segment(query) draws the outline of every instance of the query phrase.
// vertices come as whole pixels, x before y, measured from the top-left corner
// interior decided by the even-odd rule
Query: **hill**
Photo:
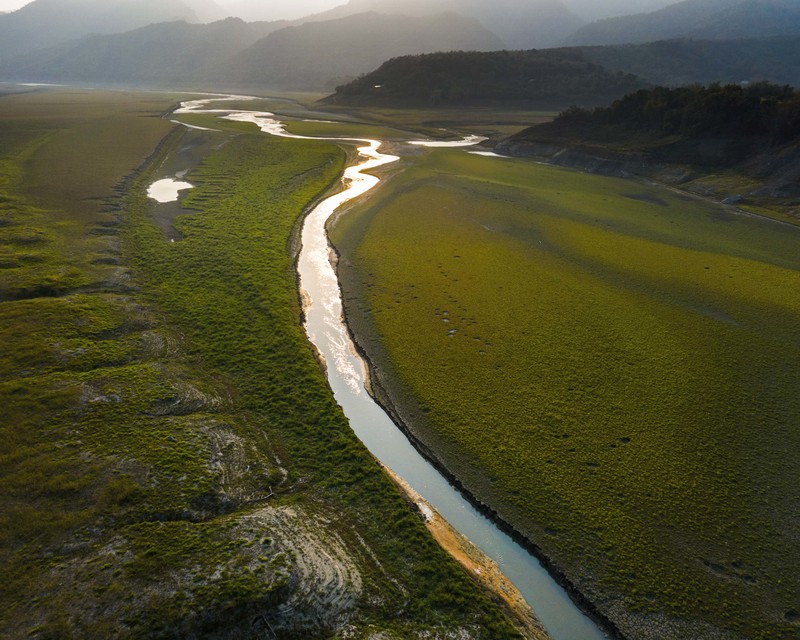
[[[557,163],[604,173],[654,175],[670,175],[669,181],[687,182],[718,171],[730,171],[753,179],[746,186],[751,196],[775,198],[800,198],[800,92],[790,88],[761,83],[752,86],[726,85],[695,86],[672,89],[661,87],[636,92],[617,101],[611,107],[588,110],[575,108],[567,110],[552,122],[530,127],[501,144],[501,150],[517,155],[547,156]],[[743,182],[735,180],[728,187],[736,190]],[[796,201],[782,204],[796,207]]]
[[[375,68],[386,59],[402,55],[461,49],[488,50],[499,48],[501,44],[495,36],[476,21],[456,14],[443,14],[427,17],[393,16],[370,12],[335,20],[309,23],[276,31],[235,57],[219,70],[219,81],[246,87],[268,87],[292,89],[307,89],[332,88],[338,82],[351,79]]]
[[[377,106],[410,106],[417,107],[505,105],[532,108],[557,108],[575,104],[594,106],[609,103],[627,93],[642,88],[645,84],[633,76],[611,73],[591,62],[579,51],[557,50],[529,51],[452,52],[400,57],[388,61],[375,71],[337,89],[326,101],[337,104]]]
[[[374,11],[387,14],[400,14],[412,16],[430,16],[446,12],[454,12],[477,20],[502,40],[502,47],[514,49],[526,49],[556,46],[585,22],[567,8],[562,0],[527,0],[523,3],[516,0],[498,0],[488,3],[483,0],[406,0],[400,5],[394,0],[351,0],[346,4],[314,17],[314,19],[331,19],[368,11]]]
[[[697,83],[704,84],[719,82],[725,84],[731,83],[768,81],[773,83],[800,86],[800,35],[792,36],[721,41],[680,39],[641,44],[588,47],[581,47],[580,51],[590,60],[610,70],[634,74],[652,83],[674,86]]]
[[[185,85],[205,79],[221,60],[227,60],[262,38],[270,31],[281,27],[283,23],[262,23],[248,24],[238,19],[232,18],[210,24],[189,24],[183,21],[154,24],[122,34],[87,36],[81,39],[0,62],[0,73],[4,78],[43,82],[88,81],[117,84]]]
[[[601,2],[594,0],[564,0],[564,4],[573,12],[584,20],[594,21],[606,18],[654,11],[674,3],[676,0],[636,0],[635,8],[632,9],[631,0],[605,0]]]
[[[220,18],[224,12],[210,0],[35,0],[17,11],[0,16],[0,59],[6,59],[47,47],[52,47],[89,34],[121,33],[154,23],[181,20],[189,22],[199,22],[210,17],[218,9]]]
[[[583,45],[595,45],[648,42],[666,39],[685,38],[715,40],[793,35],[800,34],[800,5],[793,0],[685,0],[654,12],[606,19],[584,26],[568,39],[568,44]]]

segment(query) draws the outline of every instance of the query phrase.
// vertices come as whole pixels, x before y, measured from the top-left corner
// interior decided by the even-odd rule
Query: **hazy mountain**
[[[308,23],[274,32],[235,58],[221,73],[220,80],[235,81],[240,86],[251,87],[260,86],[304,89],[332,88],[343,81],[374,69],[387,59],[401,55],[452,50],[493,50],[502,46],[497,37],[475,20],[452,14],[424,17],[386,15],[370,12],[335,20]]]
[[[81,80],[115,84],[186,85],[196,81],[200,83],[211,75],[211,69],[244,50],[272,31],[282,27],[284,23],[260,23],[248,24],[239,19],[232,18],[209,24],[189,24],[185,22],[158,23],[122,34],[89,36],[52,48],[31,53],[0,63],[0,73],[4,78],[53,82]]]
[[[596,63],[611,70],[634,74],[652,83],[672,86],[693,84],[754,82],[766,81],[800,87],[800,35],[781,37],[723,41],[674,40],[632,45],[616,45],[579,48],[587,57]]]
[[[564,0],[564,4],[575,14],[586,21],[592,21],[612,17],[651,12],[675,3],[676,0],[605,0],[601,2],[597,0]]]
[[[795,0],[686,0],[651,13],[602,20],[585,26],[577,31],[568,41],[572,44],[592,45],[599,44],[639,43],[674,38],[717,39],[745,38],[800,34],[800,4]]]
[[[232,18],[206,25],[181,22],[159,23],[121,34],[89,36],[47,49],[0,61],[0,77],[11,80],[62,82],[79,80],[105,83],[184,87],[205,85],[232,88],[290,88],[319,90],[329,88],[376,68],[386,59],[405,54],[460,49],[490,50],[500,48],[501,44],[495,36],[474,20],[451,14],[429,17],[389,16],[368,12],[337,20],[287,27],[286,22],[248,23]]]
[[[185,20],[189,22],[198,22],[214,13],[215,9],[224,14],[212,0],[35,0],[17,11],[0,16],[0,59],[56,45],[90,34],[120,33],[158,22]]]
[[[633,76],[611,73],[588,60],[579,50],[551,49],[539,51],[451,52],[399,57],[388,61],[375,71],[341,87],[327,101],[335,104],[402,107],[501,106],[535,109],[557,109],[573,105],[596,106],[607,104],[631,92],[644,88],[646,84]]]
[[[433,15],[443,12],[452,12],[476,19],[501,39],[506,48],[525,49],[547,47],[557,45],[585,23],[568,9],[561,0],[495,0],[491,2],[484,0],[405,0],[401,2],[394,0],[351,0],[346,4],[314,17],[329,19],[366,11],[372,11],[417,16]]]

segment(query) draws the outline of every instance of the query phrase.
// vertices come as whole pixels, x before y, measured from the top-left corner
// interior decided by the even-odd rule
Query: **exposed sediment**
[[[547,632],[519,591],[507,578],[496,563],[479,549],[466,537],[461,534],[445,520],[433,506],[388,467],[383,466],[384,470],[411,502],[416,506],[424,521],[427,528],[434,538],[453,558],[459,562],[480,585],[500,599],[519,624],[526,638],[530,640],[552,640]]]

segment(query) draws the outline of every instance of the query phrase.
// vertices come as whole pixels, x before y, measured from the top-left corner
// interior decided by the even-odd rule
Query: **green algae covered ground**
[[[800,532],[800,394],[800,229],[743,215],[674,191],[636,181],[591,176],[519,160],[480,157],[458,150],[438,150],[405,161],[407,169],[382,186],[372,199],[340,217],[332,230],[351,326],[374,363],[378,379],[413,433],[473,492],[540,548],[630,638],[795,638],[799,635]]]
[[[330,393],[302,330],[293,264],[294,233],[303,210],[339,178],[345,154],[332,145],[274,139],[233,125],[220,132],[191,132],[159,117],[176,102],[172,96],[61,90],[0,97],[0,567],[0,635],[9,638],[199,638],[270,637],[270,628],[282,638],[459,637],[494,639],[519,637],[497,608],[429,537],[421,522],[355,438]],[[196,187],[186,199],[186,216],[171,217],[179,235],[176,243],[165,237],[159,206],[145,196],[145,187],[191,147],[211,152],[183,167]]]

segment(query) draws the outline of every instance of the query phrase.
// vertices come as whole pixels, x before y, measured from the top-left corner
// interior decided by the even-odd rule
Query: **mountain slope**
[[[452,13],[429,17],[392,16],[370,12],[336,20],[309,23],[276,31],[260,41],[219,69],[219,80],[247,87],[257,86],[303,89],[331,88],[342,81],[370,71],[387,59],[402,55],[451,50],[492,50],[502,46],[496,37],[476,21]]]
[[[35,52],[0,63],[2,77],[19,80],[54,82],[81,80],[108,83],[158,84],[185,85],[194,80],[201,81],[219,61],[229,59],[266,35],[270,28],[277,29],[282,23],[264,23],[248,24],[238,19],[233,18],[206,25],[181,22],[158,23],[122,34],[90,36],[55,47]]]
[[[659,87],[630,94],[609,107],[592,111],[571,109],[551,122],[534,126],[515,135],[500,145],[501,150],[517,155],[547,156],[551,162],[612,174],[660,175],[660,179],[681,182],[719,171],[731,170],[756,180],[748,188],[747,196],[755,199],[798,198],[800,194],[800,93],[791,88],[762,83],[746,87],[735,85],[692,86],[673,89]],[[718,183],[724,198],[734,195],[725,190],[742,188],[742,180]],[[790,200],[778,203],[784,210],[797,212],[796,204]],[[668,169],[675,166],[692,167],[690,171]]]
[[[89,36],[53,47],[0,61],[0,77],[9,80],[54,82],[87,81],[116,84],[195,86],[212,84],[230,88],[287,88],[320,90],[372,70],[385,60],[399,55],[444,50],[468,49],[491,50],[502,46],[497,37],[473,20],[452,14],[432,17],[390,16],[368,13],[331,21],[286,28],[286,22],[250,23],[234,18],[206,25],[173,22],[154,24],[122,34]]]
[[[379,69],[337,89],[336,93],[328,98],[328,102],[345,105],[434,107],[439,106],[506,106],[554,109],[576,104],[595,106],[606,104],[628,93],[642,88],[646,85],[633,76],[611,73],[592,63],[579,51],[557,50],[534,51],[454,52],[399,57],[384,63]]]
[[[398,13],[414,16],[428,16],[450,11],[475,19],[502,39],[505,48],[525,49],[555,46],[581,26],[584,22],[570,11],[561,0],[527,0],[523,3],[516,0],[496,0],[490,3],[483,0],[406,0],[400,5],[394,0],[350,0],[347,4],[314,17],[314,19],[330,19],[367,11],[375,11],[389,14]]]
[[[195,23],[207,17],[216,10],[223,13],[211,0],[36,0],[17,11],[0,16],[0,59],[5,59],[47,47],[51,47],[90,34],[123,33],[152,23],[181,20]]]
[[[585,20],[592,21],[612,17],[651,12],[675,3],[675,0],[604,0],[600,3],[596,0],[564,0],[564,4],[575,14]]]
[[[800,4],[793,0],[685,0],[655,12],[602,20],[581,28],[567,41],[571,44],[590,45],[636,43],[675,38],[716,39],[746,38],[800,34]]]
[[[766,80],[773,83],[800,86],[800,35],[784,37],[721,41],[681,39],[638,44],[585,47],[578,48],[588,59],[610,70],[633,74],[652,83],[672,86],[692,84],[757,82]]]

